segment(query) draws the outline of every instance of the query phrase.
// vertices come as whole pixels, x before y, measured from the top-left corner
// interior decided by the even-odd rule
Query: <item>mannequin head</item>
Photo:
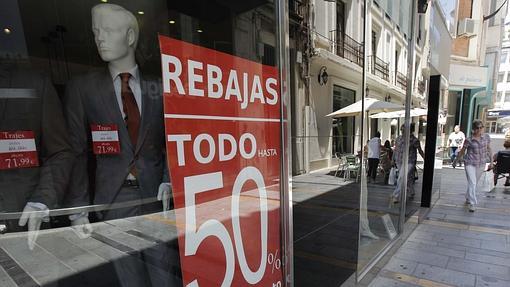
[[[119,5],[111,4],[98,4],[92,8],[91,12],[92,16],[92,28],[94,35],[95,42],[102,60],[111,64],[119,66],[123,68],[131,68],[135,62],[135,51],[138,39],[139,30],[137,20],[133,14]]]

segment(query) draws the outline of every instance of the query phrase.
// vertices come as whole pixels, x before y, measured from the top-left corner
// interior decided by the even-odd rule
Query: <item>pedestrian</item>
[[[497,185],[498,178],[500,174],[504,174],[505,173],[507,168],[510,163],[507,159],[510,159],[510,140],[505,140],[503,147],[506,149],[496,152],[493,157],[493,162],[495,162],[494,169],[493,167],[494,179],[494,185]],[[510,186],[510,177],[505,175],[506,179],[504,186]],[[503,159],[502,162],[498,162],[498,158]]]
[[[417,153],[419,152],[422,158],[424,158],[424,153],[421,147],[421,145],[418,139],[412,132],[415,128],[415,123],[411,123],[410,126],[409,147],[408,163],[407,182],[407,191],[411,198],[415,196],[414,187],[415,178],[414,176],[417,159]],[[403,135],[397,138],[395,146],[394,156],[394,160],[398,170],[399,170],[399,174],[398,178],[397,185],[392,196],[394,204],[400,202],[400,196],[404,179],[406,175],[402,172],[403,160],[403,153],[405,145],[404,139]],[[401,129],[402,134],[403,134],[405,126],[402,124]]]
[[[455,125],[454,130],[449,136],[448,140],[448,144],[450,149],[450,156],[452,167],[455,168],[456,166],[455,161],[456,163],[456,158],[460,149],[461,149],[465,139],[465,135],[461,130],[460,132],[460,127],[459,125]]]
[[[490,162],[489,169],[492,169],[493,165],[491,160],[489,160],[492,153],[490,146],[491,139],[489,135],[484,132],[484,126],[481,120],[474,120],[472,124],[472,132],[470,137],[466,138],[457,158],[464,156],[465,170],[468,184],[465,196],[466,200],[465,204],[467,204],[470,212],[474,212],[476,209],[475,207],[478,202],[476,196],[476,189],[477,183],[484,169],[487,162]]]
[[[376,181],[377,171],[380,159],[381,142],[380,135],[381,137],[380,132],[376,132],[375,136],[371,139],[369,141],[367,145],[368,145],[368,177],[369,182],[374,182]]]
[[[380,166],[381,166],[383,170],[385,175],[384,180],[384,184],[388,184],[389,176],[390,171],[392,166],[393,151],[389,140],[386,140],[383,146],[381,149]]]

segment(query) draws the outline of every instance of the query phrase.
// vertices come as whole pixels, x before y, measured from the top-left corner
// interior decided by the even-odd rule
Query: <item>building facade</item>
[[[508,25],[508,4],[502,6],[499,13],[489,20],[489,32],[492,35],[497,35],[500,37],[487,37],[487,54],[493,56],[496,60],[494,65],[494,73],[491,79],[495,87],[493,94],[493,104],[486,114],[487,125],[490,132],[498,134],[505,133],[508,128],[506,122],[501,119],[510,114],[510,103],[509,105],[510,96],[507,97],[509,89],[507,82],[509,69],[508,62],[508,57],[510,46],[509,37],[510,28]],[[498,9],[503,3],[498,6],[490,10]]]

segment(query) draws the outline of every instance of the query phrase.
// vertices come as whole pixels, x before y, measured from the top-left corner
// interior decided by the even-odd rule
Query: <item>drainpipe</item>
[[[468,121],[467,123],[468,127],[467,132],[467,136],[468,138],[471,134],[471,124],[473,120],[473,114],[475,109],[474,105],[475,99],[476,99],[482,96],[486,96],[487,94],[487,90],[483,88],[480,88],[476,89],[472,89],[477,92],[471,97],[468,110]]]
[[[469,128],[467,130],[467,136],[469,137],[471,134],[471,124],[473,120],[473,114],[475,110],[474,102],[476,98],[483,96],[485,96],[485,97],[482,102],[478,103],[477,106],[479,105],[483,105],[488,106],[492,103],[492,92],[493,80],[491,76],[491,72],[487,68],[487,76],[488,82],[486,87],[484,88],[473,89],[473,91],[475,91],[474,95],[471,97],[469,105],[468,116],[468,121],[467,123]]]

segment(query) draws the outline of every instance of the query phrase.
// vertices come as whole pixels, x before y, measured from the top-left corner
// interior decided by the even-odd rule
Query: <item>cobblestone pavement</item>
[[[466,178],[463,168],[444,168],[442,171],[441,196],[429,213],[372,281],[368,287],[413,286],[427,286],[506,287],[510,287],[510,188],[503,187],[504,179],[489,193],[478,193],[479,202],[476,212],[471,213],[464,204],[465,198]]]

